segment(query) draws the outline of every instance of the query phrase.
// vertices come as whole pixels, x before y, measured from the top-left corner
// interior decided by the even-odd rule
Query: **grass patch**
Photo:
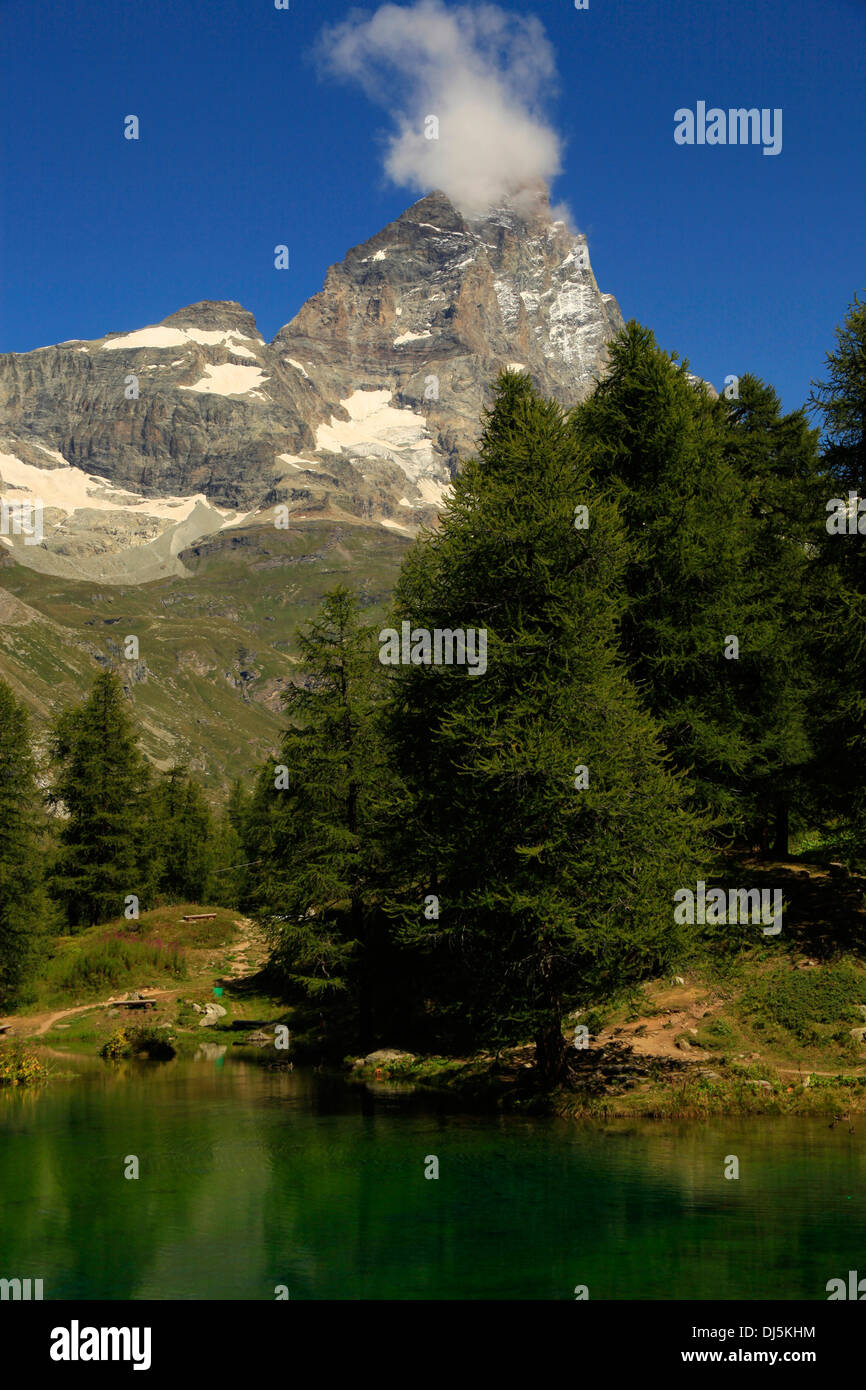
[[[186,978],[188,971],[183,953],[176,946],[164,947],[121,937],[116,934],[106,934],[101,937],[83,942],[80,947],[63,950],[48,964],[43,983],[42,998],[46,1001],[85,996],[139,981],[143,976],[176,979]]]
[[[819,969],[801,970],[778,967],[755,978],[746,986],[740,998],[739,1009],[754,1027],[778,1039],[777,1029],[781,1029],[802,1045],[849,1041],[851,1025],[865,1023],[857,1006],[866,1002],[866,972],[844,961]]]

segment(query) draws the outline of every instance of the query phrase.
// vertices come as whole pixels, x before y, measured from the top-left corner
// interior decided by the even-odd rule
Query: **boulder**
[[[212,1003],[207,1005],[203,1017],[199,1022],[200,1027],[212,1026],[218,1019],[226,1014],[226,1008],[218,1004]]]
[[[363,1059],[366,1066],[380,1066],[402,1060],[409,1061],[414,1060],[414,1055],[398,1049],[384,1048],[370,1053]]]

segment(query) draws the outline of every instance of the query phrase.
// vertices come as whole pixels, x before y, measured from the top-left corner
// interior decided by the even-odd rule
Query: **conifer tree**
[[[836,347],[826,353],[826,380],[813,382],[809,400],[810,408],[819,415],[823,426],[825,465],[834,478],[859,492],[861,496],[866,495],[866,304],[855,294],[842,325],[836,328]]]
[[[211,900],[217,905],[237,908],[243,905],[246,894],[247,868],[244,842],[246,820],[249,798],[245,793],[240,779],[236,779],[232,785],[226,806],[216,819],[214,830],[214,868],[212,877]]]
[[[409,622],[419,657],[422,631],[473,628],[487,633],[487,670],[476,676],[460,665],[408,664],[395,670],[389,702],[389,728],[396,764],[411,800],[399,859],[411,865],[412,888],[403,908],[406,931],[466,993],[457,1003],[481,1038],[500,1044],[533,1037],[540,1074],[552,1084],[568,1070],[562,1019],[568,1010],[608,995],[668,964],[683,944],[673,921],[673,892],[692,877],[700,838],[681,780],[665,767],[655,726],[644,711],[617,655],[621,573],[629,556],[617,510],[599,494],[559,405],[539,398],[527,377],[509,371],[499,378],[494,409],[486,415],[479,453],[458,475],[439,530],[422,538],[404,561],[395,596],[397,621]]]
[[[214,829],[212,817],[201,787],[191,778],[185,765],[177,764],[164,775],[155,792],[152,813],[154,819],[159,859],[158,891],[171,902],[207,902],[214,857]]]
[[[828,813],[855,832],[850,860],[861,866],[866,860],[866,613],[866,306],[856,294],[842,325],[836,329],[836,347],[826,354],[826,380],[813,382],[809,405],[822,426],[822,457],[825,468],[821,539],[817,563],[821,584],[817,618],[817,666],[821,684],[815,710],[816,774]],[[828,507],[834,500],[853,515],[853,524],[846,515],[843,531],[828,515]]]
[[[268,929],[274,948],[274,963],[288,981],[324,1009],[334,1000],[346,1027],[354,1027],[362,1046],[368,1045],[377,1026],[376,993],[380,962],[387,936],[376,889],[378,866],[377,817],[382,788],[382,756],[374,722],[382,679],[372,629],[361,621],[357,597],[340,585],[325,596],[320,613],[298,633],[302,678],[283,696],[289,722],[278,759],[271,761],[260,775],[246,822],[250,859],[265,860],[252,869],[252,907]]]
[[[810,766],[813,753],[810,729],[815,702],[824,698],[817,680],[814,657],[818,592],[815,556],[822,540],[824,482],[816,431],[809,428],[803,408],[783,416],[776,391],[748,373],[739,378],[737,397],[719,402],[726,457],[736,470],[745,493],[749,524],[749,559],[739,576],[751,617],[736,670],[738,701],[749,752],[747,767],[734,783],[752,830],[751,838],[769,849],[772,826],[774,854],[787,855],[791,813],[803,820],[815,807]]]
[[[62,712],[54,727],[53,752],[57,770],[53,794],[66,816],[61,825],[61,845],[55,881],[72,927],[95,925],[123,912],[128,897],[135,896],[143,909],[152,890],[153,858],[148,820],[149,772],[138,746],[121,684],[115,672],[104,670],[97,675],[90,694],[81,706]]]
[[[50,920],[43,870],[47,836],[47,827],[36,780],[36,770],[29,740],[29,725],[25,709],[16,700],[10,686],[0,679],[0,1009],[7,1009],[16,1003],[21,989],[36,961]]]
[[[689,377],[687,366],[659,349],[651,332],[632,320],[610,347],[610,373],[573,415],[573,426],[598,481],[618,506],[630,543],[625,573],[626,599],[621,635],[630,672],[662,728],[665,744],[679,768],[688,771],[700,801],[710,807],[721,825],[743,831],[749,814],[743,794],[752,766],[752,730],[745,709],[769,637],[749,574],[754,557],[750,493],[726,449],[723,417],[707,391]]]

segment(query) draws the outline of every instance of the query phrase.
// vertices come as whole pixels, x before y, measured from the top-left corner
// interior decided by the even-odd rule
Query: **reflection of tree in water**
[[[436,1099],[375,1094],[301,1071],[286,1074],[230,1063],[224,1070],[175,1063],[115,1070],[0,1101],[0,1277],[44,1278],[46,1297],[273,1299],[278,1283],[297,1298],[572,1298],[575,1284],[588,1284],[591,1298],[824,1297],[826,1280],[856,1266],[864,1232],[857,1204],[865,1161],[841,1126],[829,1131],[825,1120],[715,1120],[706,1124],[616,1121],[605,1125],[439,1111]],[[134,1152],[142,1162],[140,1180],[123,1179],[124,1156]],[[740,1180],[724,1180],[725,1155],[739,1155]],[[423,1177],[428,1154],[439,1157],[439,1180]]]
[[[3,1268],[45,1278],[45,1299],[80,1297],[118,1299],[140,1297],[144,1282],[150,1284],[167,1232],[176,1240],[188,1225],[196,1200],[196,1191],[211,1166],[220,1135],[215,1118],[187,1105],[159,1103],[168,1077],[155,1075],[161,1067],[108,1070],[100,1086],[81,1079],[65,1084],[57,1081],[39,1096],[30,1111],[32,1121],[0,1147],[0,1191],[4,1192],[0,1250]],[[124,1177],[126,1154],[140,1158],[140,1178],[135,1181]]]

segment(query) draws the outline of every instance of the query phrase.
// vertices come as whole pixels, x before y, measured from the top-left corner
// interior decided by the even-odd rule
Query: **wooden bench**
[[[181,920],[184,922],[191,922],[201,920],[213,920],[217,914],[214,913],[210,913],[206,914],[192,914],[184,916]]]

